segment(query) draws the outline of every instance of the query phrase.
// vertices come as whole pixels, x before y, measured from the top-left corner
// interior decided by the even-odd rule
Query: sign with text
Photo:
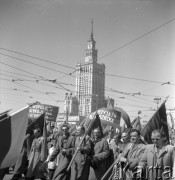
[[[97,112],[99,116],[102,123],[103,124],[113,125],[120,126],[121,112],[117,111],[114,109],[104,108],[100,108],[102,109],[97,110]]]
[[[34,105],[30,107],[29,108],[29,115],[28,115],[29,117],[32,121],[36,119],[42,114],[43,114],[45,110],[46,113],[45,118],[47,121],[54,121],[55,123],[59,109],[59,107],[50,105],[42,104],[36,104],[38,105]]]

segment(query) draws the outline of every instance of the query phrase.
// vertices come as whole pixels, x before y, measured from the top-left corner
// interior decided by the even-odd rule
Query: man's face
[[[163,141],[161,136],[160,133],[156,132],[158,133],[153,133],[151,136],[152,141],[155,146],[158,147],[162,146]]]
[[[139,140],[139,136],[137,132],[132,132],[130,136],[130,139],[132,143],[137,143]]]
[[[62,127],[62,131],[63,135],[67,135],[68,133],[68,128],[66,127]]]
[[[100,136],[100,131],[96,129],[96,131],[95,129],[93,135],[94,133],[94,139],[97,140]]]
[[[83,134],[83,131],[81,126],[78,126],[77,129],[77,135],[80,136]]]
[[[128,141],[128,137],[127,133],[122,133],[121,139],[122,139],[124,143]]]
[[[36,129],[35,131],[34,129],[34,135],[37,139],[40,135],[40,132]]]
[[[114,138],[113,138],[115,143],[117,144],[119,141],[120,140],[118,136],[114,136]]]

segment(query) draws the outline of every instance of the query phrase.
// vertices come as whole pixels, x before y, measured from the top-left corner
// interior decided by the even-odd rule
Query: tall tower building
[[[93,33],[93,20],[92,22],[92,26],[90,39],[87,43],[87,49],[85,49],[85,59],[83,63],[81,64],[82,63],[77,64],[76,79],[76,92],[77,98],[79,102],[79,115],[86,116],[91,112],[92,112],[100,108],[104,107],[105,86],[105,65],[103,64],[97,63],[98,52],[95,46],[96,45],[96,41],[94,40]]]

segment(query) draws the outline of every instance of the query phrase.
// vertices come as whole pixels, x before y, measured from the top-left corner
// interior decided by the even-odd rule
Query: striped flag
[[[29,107],[26,107],[21,110],[15,113],[0,120],[0,169],[12,166],[15,164],[18,157],[21,151],[21,150],[25,136],[26,131],[28,122],[28,117]]]

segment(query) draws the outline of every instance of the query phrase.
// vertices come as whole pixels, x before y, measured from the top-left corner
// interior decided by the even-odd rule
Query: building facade
[[[71,95],[68,96],[66,95],[64,103],[64,111],[65,115],[67,112],[67,116],[78,116],[79,108],[78,110],[79,104],[78,99],[75,97],[74,97]]]
[[[76,78],[76,95],[79,102],[79,115],[86,116],[91,112],[92,112],[100,108],[104,107],[105,87],[105,65],[97,62],[98,56],[98,52],[95,46],[96,46],[96,42],[93,37],[93,21],[92,24],[92,30],[90,39],[87,43],[87,48],[85,51],[85,58],[84,63],[78,63],[77,65]]]

